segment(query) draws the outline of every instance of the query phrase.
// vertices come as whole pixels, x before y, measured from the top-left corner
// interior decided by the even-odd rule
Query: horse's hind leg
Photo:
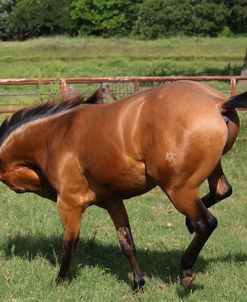
[[[133,272],[134,278],[134,289],[139,289],[143,287],[145,283],[139,268],[136,258],[136,252],[128,217],[125,207],[122,200],[116,201],[106,208],[108,212],[112,219],[118,234],[120,246],[124,255],[128,258]]]
[[[213,231],[217,225],[217,220],[205,206],[199,197],[197,190],[193,190],[184,188],[169,193],[168,195],[171,200],[176,208],[185,215],[191,222],[196,233],[194,237],[189,246],[182,257],[181,262],[181,279],[183,287],[188,287],[192,282],[195,277],[195,274],[193,270],[193,266],[201,250]]]
[[[209,189],[209,193],[202,198],[202,201],[207,208],[211,207],[212,206],[218,202],[228,197],[232,194],[232,189],[225,176],[220,161],[208,178]],[[191,223],[187,217],[186,220],[186,225],[191,234],[195,231]]]
[[[225,176],[220,161],[217,166],[208,178],[209,187],[210,191],[207,195],[202,198],[204,205],[208,208],[220,201],[228,197],[232,194],[232,189]]]

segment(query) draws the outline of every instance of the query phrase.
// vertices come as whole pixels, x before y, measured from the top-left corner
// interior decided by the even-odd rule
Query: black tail
[[[229,109],[240,108],[247,108],[247,91],[240,94],[234,96],[229,99],[228,101],[223,104],[222,108],[226,110],[227,112]]]

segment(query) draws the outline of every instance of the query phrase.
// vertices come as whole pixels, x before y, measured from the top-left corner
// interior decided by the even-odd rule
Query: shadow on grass
[[[81,241],[78,244],[76,256],[71,267],[70,279],[75,278],[82,266],[98,266],[102,267],[107,271],[115,275],[118,279],[123,280],[131,286],[133,281],[128,278],[130,267],[127,260],[122,254],[117,245],[103,245],[95,240]],[[54,238],[23,236],[18,236],[10,238],[3,248],[6,259],[10,259],[14,257],[20,257],[31,261],[37,256],[42,257],[49,261],[52,265],[56,265],[61,253],[62,237],[52,237]],[[140,267],[144,275],[151,277],[155,277],[159,278],[168,284],[178,283],[180,261],[183,251],[179,250],[151,251],[137,250],[137,256]],[[196,271],[201,272],[205,271],[210,263],[226,262],[233,261],[237,263],[246,263],[247,259],[247,254],[231,254],[216,258],[204,259],[200,256],[196,263]],[[204,285],[192,284],[191,289],[185,290],[181,287],[178,291],[179,297],[185,297],[189,295],[191,291],[202,290]]]

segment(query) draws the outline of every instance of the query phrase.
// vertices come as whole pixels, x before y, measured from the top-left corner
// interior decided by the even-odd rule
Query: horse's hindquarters
[[[156,136],[153,140],[153,146],[146,153],[146,165],[148,175],[152,178],[166,191],[172,190],[177,187],[188,186],[192,188],[198,188],[203,181],[209,176],[218,163],[222,155],[227,139],[228,131],[225,123],[219,112],[213,111],[209,115],[207,114],[196,118],[190,127],[182,129],[179,137],[175,129],[179,129],[179,125],[174,127],[174,132],[170,129],[158,132]],[[173,137],[173,139],[168,138]]]

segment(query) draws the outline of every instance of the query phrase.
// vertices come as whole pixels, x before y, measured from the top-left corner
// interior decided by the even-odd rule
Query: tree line
[[[71,36],[90,36],[113,37],[137,36],[144,39],[153,39],[177,35],[185,35],[190,36],[194,35],[215,37],[220,35],[225,36],[229,36],[235,34],[247,34],[247,0],[137,0],[133,1],[129,0],[14,0],[0,0],[0,40],[22,40],[35,37],[64,34]]]

